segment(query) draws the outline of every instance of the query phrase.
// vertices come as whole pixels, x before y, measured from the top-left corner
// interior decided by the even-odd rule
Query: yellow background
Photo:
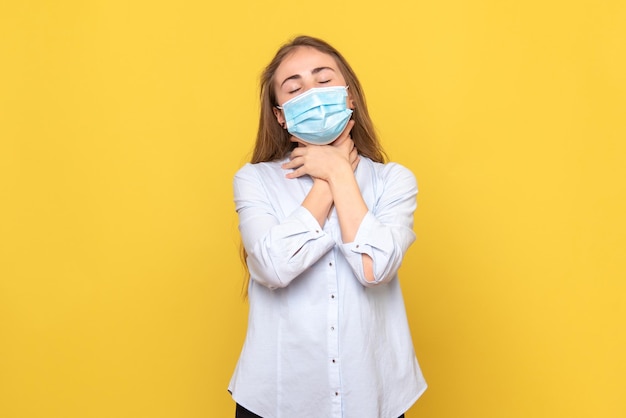
[[[238,257],[238,240],[231,188],[232,174],[249,158],[257,122],[258,75],[280,44],[301,32],[325,38],[343,52],[362,79],[375,123],[390,157],[415,171],[420,189],[416,228],[419,238],[408,254],[400,273],[417,353],[430,387],[406,417],[626,417],[626,185],[626,3],[620,0],[552,1],[461,0],[386,2],[202,1],[2,1],[0,11],[0,418],[230,417],[235,408],[226,388],[244,337],[247,306],[240,295],[243,272]]]

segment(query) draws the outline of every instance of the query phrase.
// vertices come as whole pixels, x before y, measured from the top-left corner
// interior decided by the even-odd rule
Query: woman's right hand
[[[299,146],[292,151],[289,162],[282,165],[283,169],[294,169],[286,176],[289,178],[296,178],[306,175],[316,178],[328,181],[336,170],[343,170],[344,164],[348,163],[346,168],[350,167],[353,172],[359,161],[358,153],[350,136],[350,131],[354,125],[354,121],[350,120],[341,135],[331,145],[312,145],[292,136],[292,141],[299,143]]]

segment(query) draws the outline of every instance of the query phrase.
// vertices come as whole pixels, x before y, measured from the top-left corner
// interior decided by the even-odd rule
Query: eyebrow
[[[334,72],[334,69],[330,67],[317,67],[310,72],[314,75],[324,70],[330,70]],[[301,79],[301,75],[297,74],[296,74],[286,78],[281,84],[280,87],[282,87],[286,82],[290,80]]]

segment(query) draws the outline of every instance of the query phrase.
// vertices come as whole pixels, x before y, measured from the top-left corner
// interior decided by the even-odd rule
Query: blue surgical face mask
[[[312,88],[277,107],[283,110],[288,132],[308,143],[318,145],[323,145],[331,143],[340,136],[350,119],[352,112],[347,106],[347,86],[333,86],[329,87]]]

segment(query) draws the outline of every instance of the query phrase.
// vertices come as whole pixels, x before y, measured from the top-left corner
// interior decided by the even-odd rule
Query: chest
[[[284,219],[300,206],[311,190],[313,186],[313,179],[307,176],[295,179],[289,179],[285,177],[286,171],[277,171],[272,181],[264,182],[265,192],[269,201],[274,211],[275,216],[280,220]],[[368,208],[372,213],[376,214],[377,204],[381,195],[384,191],[384,183],[376,174],[371,166],[364,164],[359,166],[355,172],[355,177],[363,198]],[[329,215],[329,220],[335,219],[336,215],[333,208]]]

